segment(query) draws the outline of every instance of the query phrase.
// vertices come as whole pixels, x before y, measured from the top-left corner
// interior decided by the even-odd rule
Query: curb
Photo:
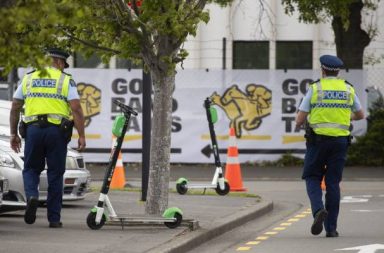
[[[210,240],[246,223],[247,222],[257,218],[273,210],[273,201],[262,201],[257,204],[258,205],[247,207],[244,209],[239,211],[234,214],[227,217],[206,228],[200,228],[195,231],[187,232],[187,234],[183,235],[176,239],[175,238],[163,244],[151,249],[146,252],[149,253],[179,253],[186,252]]]

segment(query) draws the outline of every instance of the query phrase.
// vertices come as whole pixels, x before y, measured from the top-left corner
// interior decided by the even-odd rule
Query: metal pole
[[[151,126],[151,101],[152,85],[150,73],[145,72],[143,68],[143,103],[142,126],[142,192],[141,201],[146,201],[147,195],[149,175],[150,156]]]
[[[222,67],[225,71],[226,67],[226,37],[223,37],[223,53],[222,51],[223,57],[222,59],[223,65]]]
[[[14,67],[8,75],[9,91],[9,100],[12,100],[14,91],[17,87],[17,83],[19,80],[17,71],[16,67],[15,69]]]

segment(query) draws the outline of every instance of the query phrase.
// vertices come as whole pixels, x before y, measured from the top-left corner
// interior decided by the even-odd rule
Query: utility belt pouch
[[[347,136],[348,142],[348,146],[350,146],[352,142],[353,137],[354,136],[351,135]]]
[[[48,127],[49,123],[47,117],[47,115],[38,115],[37,117],[37,121],[39,125],[40,128],[44,128]]]
[[[307,124],[305,129],[305,133],[304,137],[305,137],[307,142],[310,143],[315,143],[316,141],[316,135],[312,128]]]
[[[21,120],[19,123],[18,128],[19,133],[22,138],[25,139],[26,135],[27,125],[24,121]]]
[[[61,130],[65,138],[67,143],[69,143],[71,140],[73,130],[74,122],[71,120],[64,118],[62,118],[60,126],[60,130]]]

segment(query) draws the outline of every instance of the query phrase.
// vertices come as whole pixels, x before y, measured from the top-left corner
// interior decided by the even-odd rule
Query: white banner
[[[282,154],[289,152],[294,155],[303,156],[305,150],[304,131],[294,132],[294,120],[298,106],[307,89],[308,84],[318,79],[320,75],[319,70],[290,70],[286,72],[278,70],[179,70],[176,76],[176,87],[173,97],[174,101],[173,106],[171,162],[192,163],[213,163],[214,159],[209,147],[211,143],[205,109],[203,105],[205,98],[210,97],[218,104],[217,109],[219,119],[215,126],[221,161],[225,163],[227,145],[230,125],[234,127],[238,136],[237,142],[240,162],[248,162],[278,159]],[[112,135],[111,131],[114,117],[119,114],[118,109],[111,101],[118,98],[138,111],[139,115],[131,119],[126,137],[123,146],[123,162],[141,162],[142,130],[142,70],[94,69],[69,69],[68,73],[72,74],[81,95],[81,101],[86,118],[86,128],[87,150],[84,154],[86,162],[108,162],[112,141]],[[347,72],[342,72],[340,76],[353,84],[364,108],[366,104],[365,81],[365,71],[356,70]],[[353,135],[360,135],[366,132],[366,121],[354,122]],[[75,135],[69,146],[76,147],[77,139]]]

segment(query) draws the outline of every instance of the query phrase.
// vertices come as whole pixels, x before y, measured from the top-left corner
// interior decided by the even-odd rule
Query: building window
[[[312,41],[276,41],[276,69],[312,69],[312,59],[313,45]]]
[[[108,66],[102,62],[101,58],[95,54],[93,54],[89,57],[85,57],[80,53],[75,53],[74,56],[74,67],[77,68],[108,68]]]
[[[269,69],[269,41],[234,41],[233,46],[233,69]]]
[[[142,69],[142,63],[135,63],[130,60],[126,59],[118,58],[116,58],[116,68],[119,69]]]

